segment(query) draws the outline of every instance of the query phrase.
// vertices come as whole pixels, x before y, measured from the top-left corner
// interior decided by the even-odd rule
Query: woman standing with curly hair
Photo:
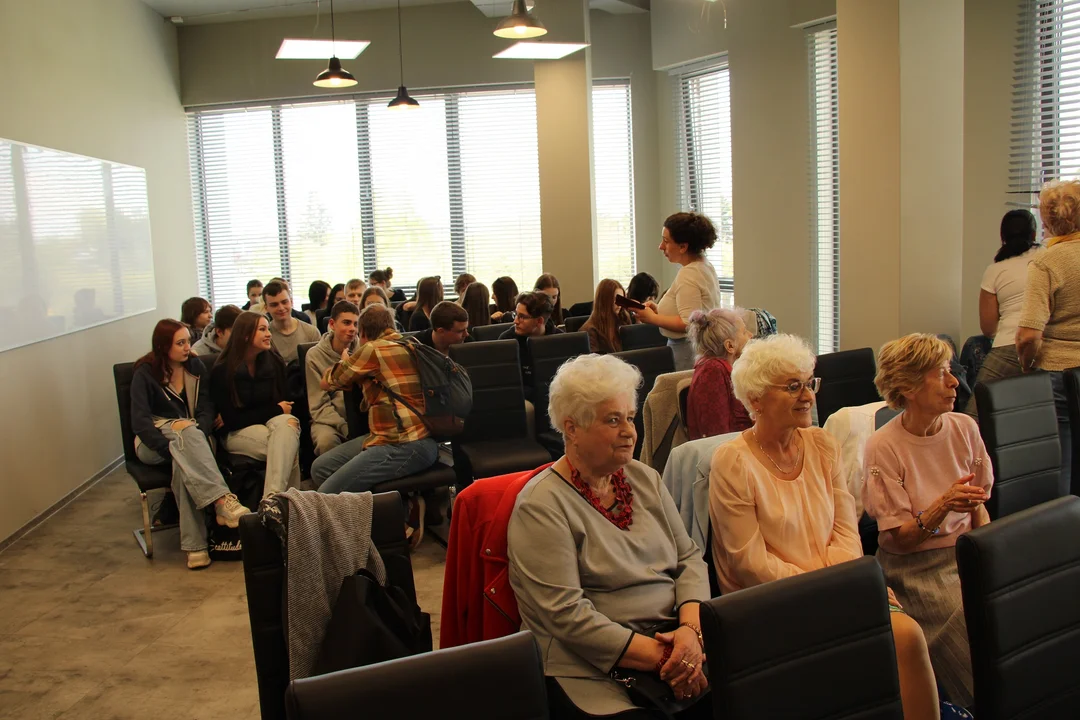
[[[686,335],[691,313],[697,310],[709,311],[720,306],[720,295],[718,279],[714,267],[705,257],[705,252],[715,244],[717,234],[712,222],[706,216],[696,213],[676,213],[665,220],[659,248],[669,262],[679,264],[681,268],[671,286],[658,303],[648,302],[643,310],[634,311],[639,321],[658,326],[674,353],[676,370],[691,370],[694,363],[694,354]]]

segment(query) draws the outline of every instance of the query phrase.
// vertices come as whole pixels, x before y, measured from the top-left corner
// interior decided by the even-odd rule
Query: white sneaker
[[[220,525],[237,528],[241,517],[252,512],[247,508],[240,504],[237,498],[234,494],[230,493],[223,497],[223,502],[215,503],[216,522]]]
[[[202,551],[190,552],[187,553],[187,564],[188,568],[193,570],[203,568],[208,566],[212,563],[207,550]]]

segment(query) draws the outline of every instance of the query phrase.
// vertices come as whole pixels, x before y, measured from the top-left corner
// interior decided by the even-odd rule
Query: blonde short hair
[[[1043,224],[1050,232],[1052,236],[1063,236],[1080,231],[1080,181],[1074,180],[1067,181],[1052,181],[1045,184],[1039,195],[1039,210]]]
[[[788,375],[804,375],[813,372],[816,365],[816,357],[806,341],[794,335],[781,333],[749,341],[743,350],[741,357],[734,362],[731,377],[735,397],[745,406],[752,417],[756,417],[751,402],[761,398],[778,379]]]
[[[889,407],[895,410],[902,410],[907,402],[903,394],[916,392],[922,387],[926,373],[950,361],[953,356],[953,350],[948,343],[932,334],[914,333],[886,343],[880,350],[877,359],[877,372],[874,383],[879,393]]]
[[[587,354],[578,356],[562,364],[557,371],[550,385],[548,412],[551,424],[560,434],[564,432],[565,419],[571,419],[579,427],[589,427],[595,419],[597,406],[604,402],[619,398],[627,398],[630,404],[636,406],[638,389],[643,383],[642,375],[638,368],[612,355]]]

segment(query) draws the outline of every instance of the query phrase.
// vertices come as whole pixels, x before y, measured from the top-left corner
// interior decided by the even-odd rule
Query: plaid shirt
[[[365,448],[377,445],[406,443],[429,437],[430,433],[420,416],[401,403],[390,398],[378,385],[382,384],[402,397],[416,408],[423,410],[425,402],[423,397],[420,379],[411,355],[408,350],[391,341],[403,339],[399,333],[388,328],[380,338],[360,345],[347,361],[340,361],[326,371],[324,378],[335,389],[343,389],[354,383],[361,384],[364,396],[364,404],[369,407],[369,435],[363,444]]]

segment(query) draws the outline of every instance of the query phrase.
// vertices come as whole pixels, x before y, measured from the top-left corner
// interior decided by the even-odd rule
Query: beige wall
[[[963,213],[962,334],[964,338],[979,333],[978,298],[982,275],[1000,245],[999,228],[1001,217],[1008,210],[1007,201],[1027,200],[1029,196],[1007,196],[1014,51],[1019,4],[1018,0],[968,0],[965,11],[964,160]]]
[[[133,359],[148,348],[151,329],[160,315],[178,313],[180,302],[196,290],[184,114],[180,106],[175,30],[138,0],[80,3],[59,0],[0,0],[0,137],[139,166],[146,169],[159,310],[0,354],[0,405],[10,411],[0,443],[4,503],[0,504],[0,539],[7,537],[122,454],[111,365]]]
[[[720,5],[709,5],[710,16],[702,20],[701,7],[676,0],[652,0],[654,68],[668,68],[726,52],[731,72],[731,103],[734,245],[736,300],[741,306],[766,308],[776,316],[781,330],[807,336],[811,334],[810,287],[808,75],[804,30],[792,27],[792,5],[786,0],[757,0],[752,3],[728,2],[728,30],[724,30]],[[673,108],[675,86],[667,72],[659,77],[657,117],[659,132],[661,217],[678,209]],[[832,8],[817,2],[813,11],[799,16],[804,20]],[[664,282],[671,282],[675,268],[665,268]]]
[[[187,106],[331,95],[310,85],[315,75],[325,67],[325,61],[284,61],[273,58],[283,37],[311,37],[314,21],[309,17],[181,27],[179,31],[182,101]],[[491,34],[495,21],[486,17],[469,2],[403,8],[403,28],[405,81],[410,90],[499,83],[534,82],[534,64],[529,61],[494,60],[491,56],[509,44]],[[649,13],[614,15],[602,12],[589,13],[592,73],[594,78],[631,78],[636,222],[638,245],[651,252],[659,224],[657,163],[656,84],[651,62]],[[352,92],[392,91],[398,84],[397,29],[396,10],[373,10],[336,15],[338,37],[373,41],[371,46],[355,60],[342,63],[359,80]],[[553,40],[573,40],[582,30],[567,19],[573,16],[562,8],[543,15]],[[563,284],[568,302],[591,298],[592,287],[576,280]],[[640,269],[656,272],[660,266],[652,252],[637,253]],[[566,236],[567,255],[574,255],[570,243],[580,243],[578,235]],[[559,240],[545,239],[544,249],[559,247]],[[328,33],[324,16],[319,33]]]

